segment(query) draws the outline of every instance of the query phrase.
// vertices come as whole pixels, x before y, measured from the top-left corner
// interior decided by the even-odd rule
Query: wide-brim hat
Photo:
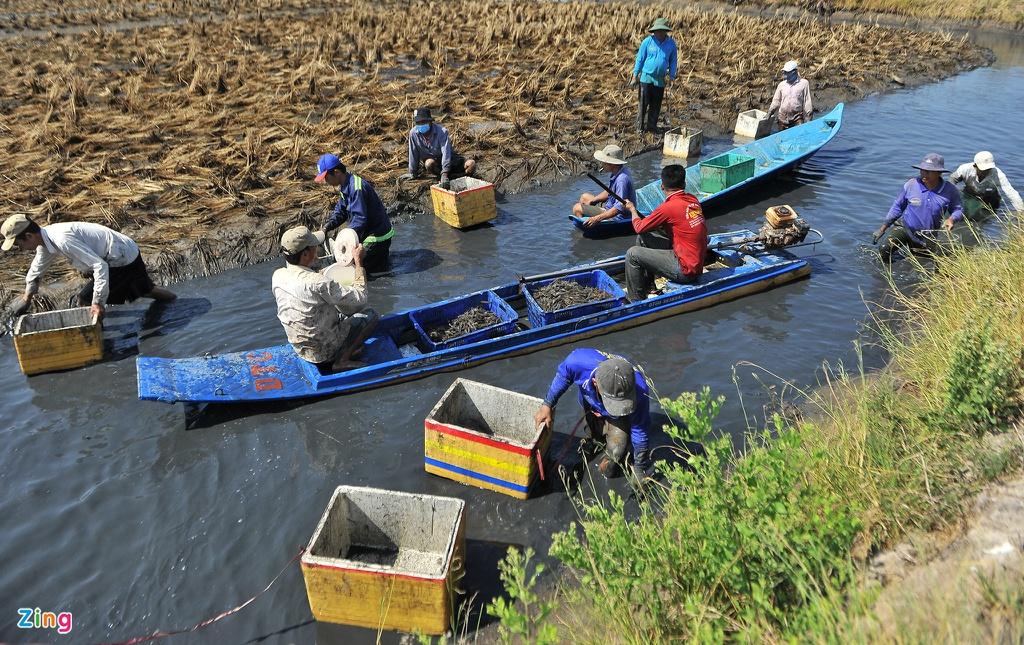
[[[413,117],[413,121],[418,124],[427,123],[433,121],[431,109],[424,107],[414,109]]]
[[[622,149],[618,145],[610,144],[601,149],[595,151],[594,158],[599,161],[615,165],[623,165],[627,163],[624,157]]]
[[[940,155],[936,153],[930,153],[925,155],[921,163],[912,166],[920,170],[942,172],[948,172],[944,166],[944,158]]]
[[[663,31],[667,31],[671,32],[672,29],[665,18],[661,17],[655,19],[648,28],[648,32]]]
[[[974,164],[977,168],[977,169],[982,171],[989,170],[996,166],[993,154],[987,151],[979,151],[974,157]]]

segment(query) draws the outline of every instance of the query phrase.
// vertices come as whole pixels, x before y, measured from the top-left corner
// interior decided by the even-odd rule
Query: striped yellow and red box
[[[454,600],[458,597],[457,587],[465,572],[465,502],[459,499],[362,487],[340,486],[336,490],[301,559],[301,566],[311,611],[316,620],[371,628],[440,635],[452,629]]]
[[[537,480],[544,477],[543,460],[550,442],[550,429],[535,427],[533,415],[542,403],[541,399],[464,379],[456,379],[424,421],[425,471],[470,485],[492,490],[521,499],[526,499]]]

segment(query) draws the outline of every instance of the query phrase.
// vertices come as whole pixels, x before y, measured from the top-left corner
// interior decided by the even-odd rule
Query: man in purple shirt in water
[[[582,348],[572,351],[559,367],[543,403],[534,417],[536,423],[552,427],[555,406],[562,395],[574,384],[578,386],[578,399],[583,408],[592,441],[605,441],[604,456],[599,467],[601,474],[608,478],[615,475],[626,454],[628,446],[632,443],[634,457],[632,474],[641,482],[651,466],[648,442],[651,423],[649,393],[649,386],[643,373],[626,359],[594,349]]]
[[[920,171],[920,176],[907,181],[891,207],[883,225],[873,235],[873,243],[877,242],[896,221],[902,218],[902,226],[890,234],[882,251],[883,258],[888,259],[896,248],[904,248],[934,251],[937,246],[927,233],[939,229],[952,230],[954,223],[964,218],[959,190],[941,176],[946,171],[943,157],[935,153],[928,153],[919,165],[912,166]]]
[[[602,163],[603,171],[610,173],[608,185],[616,195],[628,201],[636,201],[635,192],[632,176],[627,168],[622,149],[614,144],[608,144],[604,149],[595,151],[594,158]],[[579,217],[587,217],[583,226],[590,227],[599,222],[625,213],[625,206],[606,190],[596,195],[584,192],[573,208],[573,214]]]

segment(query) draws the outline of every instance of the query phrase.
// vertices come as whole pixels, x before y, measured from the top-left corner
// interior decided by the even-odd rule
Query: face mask
[[[425,134],[429,132],[432,125],[428,123],[415,126],[416,131],[421,134]]]

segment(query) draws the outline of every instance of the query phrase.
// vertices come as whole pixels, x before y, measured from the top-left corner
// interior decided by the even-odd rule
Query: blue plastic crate
[[[410,313],[409,316],[423,343],[425,352],[451,348],[514,332],[518,314],[506,302],[490,290],[460,298],[442,302]],[[443,342],[434,342],[428,334],[428,330],[440,327],[473,307],[481,307],[495,313],[501,322]]]
[[[528,318],[534,328],[582,316],[618,306],[626,302],[626,293],[612,277],[602,270],[592,270],[547,280],[527,283],[521,286],[527,303]],[[609,294],[608,298],[601,300],[553,311],[544,311],[533,297],[532,293],[557,280],[572,281],[588,287],[595,287]]]
[[[636,191],[636,199],[635,204],[639,212],[644,215],[648,215],[652,212],[665,201],[665,194],[661,189],[660,182],[652,182]]]

